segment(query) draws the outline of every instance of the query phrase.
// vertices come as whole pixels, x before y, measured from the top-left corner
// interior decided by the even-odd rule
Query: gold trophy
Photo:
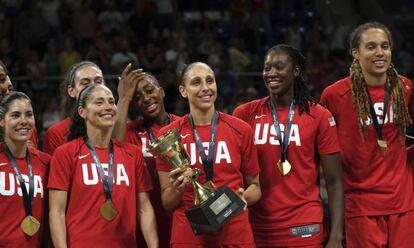
[[[197,180],[201,172],[199,168],[191,169],[189,157],[182,144],[180,135],[176,129],[172,129],[160,137],[150,145],[149,151],[155,156],[160,158],[170,164],[173,169],[180,168],[185,169],[184,175],[188,177],[193,187],[195,195],[194,204],[196,206],[186,211],[186,215],[192,227],[194,234],[198,235],[206,233],[214,233],[229,220],[243,210],[246,204],[241,200],[239,196],[226,186],[217,188],[212,181],[208,181],[204,184],[199,183]]]

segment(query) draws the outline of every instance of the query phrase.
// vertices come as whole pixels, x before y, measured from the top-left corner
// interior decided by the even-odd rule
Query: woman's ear
[[[187,98],[188,95],[187,94],[185,87],[183,85],[179,85],[179,91],[181,94],[183,98]]]
[[[6,119],[2,118],[0,120],[0,127],[4,128],[5,124],[5,120]]]
[[[299,76],[301,72],[301,68],[298,66],[296,66],[294,72],[294,76],[297,77]]]
[[[78,113],[82,118],[86,118],[86,114],[87,110],[81,107],[78,108]]]
[[[353,58],[357,60],[359,59],[359,53],[357,49],[355,48],[353,48],[351,53],[352,53]]]

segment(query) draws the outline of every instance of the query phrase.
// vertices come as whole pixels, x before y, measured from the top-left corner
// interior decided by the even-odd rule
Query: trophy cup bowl
[[[236,193],[226,186],[217,188],[212,181],[208,181],[204,184],[199,183],[197,180],[201,172],[199,168],[191,169],[189,157],[182,144],[180,135],[177,129],[172,129],[161,136],[151,144],[149,150],[153,155],[166,161],[173,169],[182,168],[186,170],[185,175],[189,176],[189,181],[192,185],[195,193],[194,206],[193,208],[186,210],[186,215],[195,235],[199,235],[207,233],[214,233],[224,225],[228,221],[243,210],[246,204]]]

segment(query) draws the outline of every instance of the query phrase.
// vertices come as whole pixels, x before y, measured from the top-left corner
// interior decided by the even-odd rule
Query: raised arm
[[[112,133],[112,137],[120,141],[124,141],[125,137],[128,118],[129,105],[133,98],[137,84],[141,79],[143,75],[141,69],[132,70],[132,65],[128,64],[124,70],[119,78],[119,82],[117,92],[118,90],[118,97],[119,97],[117,105],[118,112],[117,113],[117,117],[114,128]]]

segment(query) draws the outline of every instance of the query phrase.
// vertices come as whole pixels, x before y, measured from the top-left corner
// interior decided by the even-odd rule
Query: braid
[[[356,109],[358,123],[361,136],[363,137],[363,133],[365,126],[365,120],[371,116],[369,108],[369,95],[365,80],[360,66],[358,60],[354,59],[351,65],[349,70],[351,79],[352,87],[351,86],[352,91],[352,95],[353,103]]]
[[[350,74],[352,86],[352,95],[353,103],[356,109],[357,117],[361,136],[364,137],[363,132],[367,125],[365,121],[368,118],[373,118],[370,113],[369,104],[369,95],[367,85],[360,66],[358,60],[354,59],[354,60],[350,67]],[[401,137],[405,137],[405,132],[407,127],[411,122],[408,110],[404,97],[405,90],[402,85],[402,81],[399,77],[397,72],[392,64],[391,64],[387,71],[387,82],[391,90],[391,96],[390,101],[399,131]]]
[[[398,126],[399,132],[401,137],[405,136],[406,129],[409,124],[411,124],[411,120],[406,102],[404,96],[406,92],[402,82],[393,64],[391,64],[387,71],[387,77],[391,87],[391,96],[392,102],[391,102],[394,114],[397,121],[396,125]]]

